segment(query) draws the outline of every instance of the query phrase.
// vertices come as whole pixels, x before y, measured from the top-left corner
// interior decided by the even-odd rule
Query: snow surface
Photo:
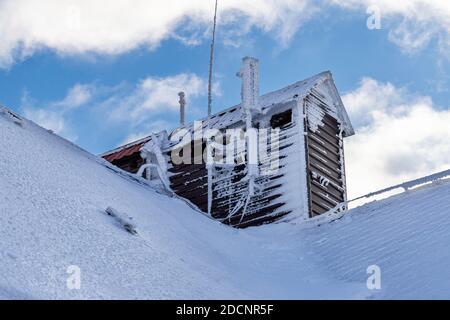
[[[183,201],[167,196],[147,185],[145,181],[134,178],[61,138],[25,120],[18,122],[0,113],[0,298],[5,299],[169,299],[173,298],[192,299],[328,298],[450,298],[450,251],[447,247],[450,242],[450,182],[443,181],[354,209],[341,219],[325,225],[305,229],[295,224],[283,223],[242,230],[232,229],[191,209]],[[369,291],[366,286],[366,268],[373,264],[380,265],[382,273],[382,290]],[[68,266],[77,265],[81,271],[81,290],[69,290],[66,285]],[[137,235],[127,232],[123,226],[105,212],[109,207],[133,222]]]

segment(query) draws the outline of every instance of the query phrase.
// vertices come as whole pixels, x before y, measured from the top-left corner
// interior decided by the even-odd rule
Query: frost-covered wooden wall
[[[336,112],[331,108],[333,101],[329,99],[324,87],[319,87],[311,90],[311,93],[305,98],[304,103],[306,115],[307,134],[306,144],[307,158],[309,206],[310,218],[327,212],[346,200],[346,190],[343,139],[341,125],[336,116]]]
[[[194,139],[191,143],[191,164],[173,164],[171,154],[179,145],[171,143],[164,148],[168,178],[171,189],[179,196],[188,200],[204,212],[228,225],[241,228],[251,226],[255,226],[280,220],[301,219],[305,220],[324,213],[346,200],[346,189],[343,138],[355,134],[338,94],[330,73],[326,72],[280,90],[265,95],[260,98],[261,111],[252,118],[252,125],[256,128],[269,130],[269,134],[275,130],[279,130],[279,141],[276,145],[276,152],[267,145],[266,156],[259,158],[259,170],[264,171],[277,160],[277,169],[271,173],[258,176],[255,181],[256,191],[249,198],[248,193],[249,184],[247,176],[248,168],[245,162],[227,167],[213,165],[210,172],[204,162],[194,158],[196,146],[203,149],[207,146],[203,139]],[[236,106],[204,119],[203,126],[224,131],[230,128],[246,128],[245,112],[241,106]],[[118,153],[124,154],[135,162],[136,151],[149,139],[145,139],[133,145],[102,155],[128,171],[131,164],[117,156]],[[246,148],[234,150],[236,159],[247,158]],[[192,133],[194,125],[190,124],[184,128]],[[223,144],[230,143],[224,137]]]
[[[294,102],[289,110],[272,115],[266,122],[269,136],[272,129],[278,128],[281,132],[277,147],[278,153],[273,153],[269,146],[266,158],[261,158],[259,162],[260,171],[266,171],[266,167],[279,161],[277,168],[271,168],[275,174],[261,175],[256,180],[257,190],[254,195],[248,197],[248,180],[246,179],[247,167],[245,163],[237,163],[231,167],[213,166],[212,181],[211,209],[208,211],[208,172],[205,164],[194,164],[194,157],[191,164],[169,165],[171,187],[174,192],[190,201],[205,213],[209,211],[212,217],[232,226],[239,227],[253,226],[275,221],[288,214],[294,209],[286,197],[288,192],[286,184],[286,179],[293,164],[288,164],[294,158],[288,154],[296,154],[295,149],[297,145],[293,140],[299,135],[296,131],[296,124],[292,119],[292,106],[298,105]],[[233,156],[235,160],[247,158],[246,149],[236,149]],[[231,125],[234,129],[243,127],[243,122]],[[195,144],[202,144],[198,140],[191,144],[193,149]],[[262,128],[257,118],[255,124]],[[231,143],[224,138],[223,144]],[[172,150],[166,152],[168,158]],[[268,147],[264,143],[259,147]],[[203,142],[202,149],[206,147]],[[195,155],[193,150],[190,155]]]

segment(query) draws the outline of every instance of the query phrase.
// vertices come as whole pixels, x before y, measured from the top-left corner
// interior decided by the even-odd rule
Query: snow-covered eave
[[[348,137],[355,134],[354,130],[334,82],[331,71],[325,71],[306,79],[299,81],[284,88],[264,94],[259,98],[261,106],[262,115],[272,114],[279,110],[281,106],[285,105],[291,102],[303,100],[311,91],[315,87],[323,84],[327,84],[336,102],[337,114],[342,125],[344,132],[343,136]],[[220,111],[209,117],[197,120],[203,122],[205,128],[210,124],[212,128],[220,129],[221,121],[220,120],[225,114],[232,113],[231,120],[225,126],[230,127],[244,118],[244,113],[241,106],[243,105],[239,104]],[[149,136],[136,141],[109,151],[99,155],[101,158],[121,151],[139,144],[144,143],[150,140]],[[194,124],[190,123],[172,131],[169,135],[169,137],[178,130],[185,129],[189,132],[193,130]]]
[[[355,131],[349,117],[345,107],[336,86],[331,72],[327,70],[328,79],[327,84],[337,103],[336,105],[337,109],[337,114],[341,123],[343,127],[343,136],[345,137],[349,137],[355,135]]]
[[[272,114],[277,112],[280,106],[281,106],[291,102],[302,100],[310,93],[313,88],[325,83],[330,83],[329,88],[335,98],[337,105],[339,119],[343,125],[346,133],[344,136],[350,136],[354,134],[354,130],[334,82],[331,71],[325,71],[304,80],[298,81],[281,89],[280,89],[261,95],[259,100],[261,106],[262,114]],[[236,113],[235,122],[241,121],[244,116],[244,113],[242,109],[242,104],[238,104],[231,107],[221,110],[210,117],[206,117],[198,120],[204,122],[209,122],[230,112]],[[193,127],[193,123],[190,123],[185,126],[177,129],[185,128],[189,131]]]
[[[283,89],[269,93],[261,97],[261,101],[266,101],[263,105],[263,114],[271,114],[275,113],[280,105],[286,104],[292,101],[301,101],[307,97],[315,87],[325,84],[329,89],[334,98],[337,116],[343,128],[343,136],[348,137],[354,135],[355,131],[353,127],[345,107],[336,86],[331,71],[325,71],[305,80],[293,84]],[[278,96],[281,98],[268,106],[267,101],[270,100]]]

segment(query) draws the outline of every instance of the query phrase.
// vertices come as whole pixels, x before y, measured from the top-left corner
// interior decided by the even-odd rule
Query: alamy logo
[[[372,265],[368,267],[366,271],[369,276],[366,283],[368,289],[371,290],[380,290],[381,288],[381,268],[376,265]]]
[[[69,274],[69,275],[66,281],[66,285],[69,290],[79,290],[81,287],[81,271],[80,267],[73,265],[72,265],[67,268],[66,273]]]
[[[377,30],[381,29],[381,11],[379,7],[375,5],[371,5],[373,6],[368,7],[366,11],[366,12],[369,16],[367,20],[367,28],[370,30]]]
[[[258,166],[263,164],[260,168],[260,175],[267,175],[275,174],[279,168],[279,159],[280,129],[251,128],[247,130],[241,129],[228,129],[224,130],[212,129],[204,129],[205,125],[200,121],[194,122],[193,132],[182,128],[171,135],[170,140],[177,144],[172,148],[171,157],[173,165],[190,164],[206,164],[207,166],[228,167],[232,167],[246,163],[251,166]]]

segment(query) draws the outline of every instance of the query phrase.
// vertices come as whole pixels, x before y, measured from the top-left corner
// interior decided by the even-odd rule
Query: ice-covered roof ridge
[[[262,108],[266,108],[274,104],[268,99],[275,97],[280,97],[282,93],[286,96],[284,100],[276,101],[276,103],[280,103],[285,101],[289,99],[290,100],[297,98],[295,95],[289,96],[288,93],[293,92],[293,89],[298,89],[303,88],[305,92],[303,93],[305,94],[316,84],[320,82],[331,78],[331,71],[325,71],[305,79],[296,82],[280,89],[275,90],[264,94],[260,96],[260,103],[262,106]],[[241,104],[238,104],[231,107],[222,110],[214,114],[210,117],[211,119],[219,116],[224,113],[230,112],[232,110],[241,108]],[[204,118],[199,120],[207,120],[208,116]],[[308,88],[308,90],[305,89]]]
[[[261,108],[264,113],[268,112],[272,106],[304,97],[308,94],[311,89],[327,80],[332,80],[332,73],[329,71],[324,71],[308,78],[299,81],[280,89],[266,93],[260,96],[260,100]],[[241,111],[242,105],[238,104],[217,112],[211,116],[202,118],[197,120],[203,122],[207,126],[212,126],[218,123],[225,115],[229,114],[228,124],[239,121],[243,116]],[[151,136],[148,136],[138,140],[127,144],[101,154],[102,157],[142,143],[148,141]],[[190,122],[184,126],[177,128],[179,129],[183,128],[188,130],[192,130],[194,123]]]
[[[275,105],[301,98],[307,95],[310,90],[315,86],[318,85],[327,80],[332,79],[332,75],[330,71],[325,71],[310,77],[296,82],[283,88],[273,91],[261,95],[259,101],[263,112],[268,112],[269,108]],[[243,105],[241,103],[228,108],[227,108],[215,113],[210,117],[205,117],[198,120],[210,125],[219,118],[231,113],[237,113],[235,120],[240,119],[244,116],[241,110]],[[189,130],[193,127],[193,123],[190,123],[183,127],[181,127]]]
[[[261,100],[262,108],[266,108],[269,107],[275,103],[285,102],[285,101],[303,97],[303,96],[307,95],[310,89],[326,80],[331,79],[332,75],[330,71],[325,71],[303,80],[298,81],[281,89],[276,90],[268,93],[261,96]],[[281,101],[278,100],[270,105],[270,98],[282,97]],[[293,95],[290,94],[293,93]]]

